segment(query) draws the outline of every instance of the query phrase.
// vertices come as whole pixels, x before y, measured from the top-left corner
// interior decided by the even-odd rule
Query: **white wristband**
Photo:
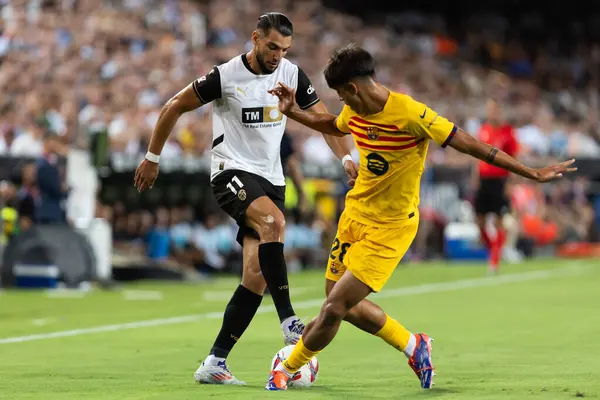
[[[150,152],[151,151],[148,151],[145,156],[145,159],[154,163],[159,163],[160,156]]]
[[[353,161],[353,159],[351,155],[348,154],[344,156],[341,161],[343,166],[344,164],[345,166],[345,162],[348,161]]]

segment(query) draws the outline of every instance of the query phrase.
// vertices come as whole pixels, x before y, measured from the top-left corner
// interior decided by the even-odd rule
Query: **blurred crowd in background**
[[[0,155],[39,158],[54,169],[50,175],[43,172],[20,181],[2,183],[1,200],[5,205],[31,194],[38,209],[41,197],[59,203],[69,191],[54,179],[63,175],[49,155],[68,151],[66,146],[86,148],[103,134],[111,154],[121,153],[141,160],[163,104],[179,90],[217,65],[251,48],[250,37],[260,11],[284,11],[294,23],[294,41],[288,57],[307,73],[330,111],[337,114],[342,105],[334,91],[327,89],[322,73],[332,49],[353,40],[376,56],[378,80],[393,90],[412,95],[475,135],[486,116],[486,100],[493,98],[500,103],[504,119],[514,127],[520,146],[519,158],[528,163],[545,163],[570,157],[600,158],[600,43],[583,42],[565,49],[556,41],[539,39],[532,53],[530,41],[508,38],[509,21],[499,17],[470,18],[459,37],[449,37],[442,19],[413,13],[395,21],[405,29],[366,25],[358,18],[324,8],[318,0],[284,1],[225,0],[202,2],[179,0],[0,0],[0,140]],[[232,221],[216,211],[198,215],[186,207],[152,210],[130,210],[119,204],[98,204],[98,214],[112,222],[116,250],[161,262],[192,266],[198,270],[220,270],[235,264],[240,256]],[[514,211],[524,233],[541,245],[574,240],[582,242],[596,237],[600,208],[585,177],[545,188],[514,178],[509,186]],[[321,266],[336,224],[308,207],[290,211],[285,242],[292,270],[309,265]],[[212,142],[210,104],[182,117],[165,147],[162,159],[188,154],[207,156]],[[325,166],[338,162],[319,134],[290,121],[287,131],[302,162]],[[431,148],[428,165],[473,166],[473,160],[455,151]],[[443,225],[449,218],[442,208],[425,204],[429,226]],[[435,236],[436,230],[423,229],[423,235]]]

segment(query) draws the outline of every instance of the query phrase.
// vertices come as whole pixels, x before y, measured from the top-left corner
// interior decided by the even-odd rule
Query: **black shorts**
[[[493,214],[502,215],[509,212],[510,208],[510,204],[505,193],[505,189],[506,179],[502,178],[495,178],[485,179],[486,178],[480,180],[479,188],[475,196],[474,207],[477,215]]]
[[[216,176],[211,182],[213,193],[216,200],[221,209],[229,215],[237,222],[239,229],[237,236],[238,243],[242,246],[244,237],[248,236],[259,239],[258,233],[246,224],[246,211],[250,204],[259,197],[266,196],[283,212],[285,204],[285,186],[276,186],[266,179],[258,175],[239,170],[225,170]]]

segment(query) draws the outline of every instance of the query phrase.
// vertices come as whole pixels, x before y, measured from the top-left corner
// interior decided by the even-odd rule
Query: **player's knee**
[[[326,325],[334,325],[340,323],[345,317],[348,311],[342,302],[328,300],[324,306],[322,315],[323,319],[323,323]]]
[[[354,307],[347,312],[344,317],[344,320],[350,323],[355,325],[359,322],[360,322],[362,318],[361,319],[362,316],[359,310],[355,307]]]
[[[284,217],[280,212],[279,215],[274,215],[268,214],[264,217],[261,217],[260,228],[259,234],[262,242],[269,242],[282,241],[285,231],[285,227],[286,223]]]

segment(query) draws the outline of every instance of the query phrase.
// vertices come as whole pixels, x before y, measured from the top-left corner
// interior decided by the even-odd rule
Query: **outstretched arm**
[[[569,167],[574,163],[574,159],[555,165],[539,169],[533,169],[523,164],[505,152],[478,140],[460,128],[456,128],[454,135],[449,142],[449,146],[459,151],[529,179],[541,182],[545,182],[562,177],[563,172],[572,172],[578,169],[575,167]]]
[[[577,171],[576,167],[571,167],[575,160],[570,160],[559,164],[537,169],[527,167],[506,153],[488,144],[481,142],[424,104],[416,101],[409,96],[405,96],[404,109],[410,122],[408,127],[415,135],[433,140],[443,147],[450,146],[463,153],[497,166],[524,177],[541,182],[545,182],[560,178],[563,173]]]
[[[312,112],[308,110],[302,110],[295,101],[296,90],[289,87],[279,82],[278,86],[268,91],[271,94],[279,98],[279,110],[288,117],[312,129],[327,135],[339,136],[343,136],[346,134],[339,131],[336,126],[336,116],[325,112]]]
[[[315,112],[311,112],[307,110],[302,110],[296,105],[286,111],[282,111],[286,116],[310,128],[320,132],[326,135],[338,136],[339,137],[347,135],[338,130],[336,126],[336,116],[328,113]]]

